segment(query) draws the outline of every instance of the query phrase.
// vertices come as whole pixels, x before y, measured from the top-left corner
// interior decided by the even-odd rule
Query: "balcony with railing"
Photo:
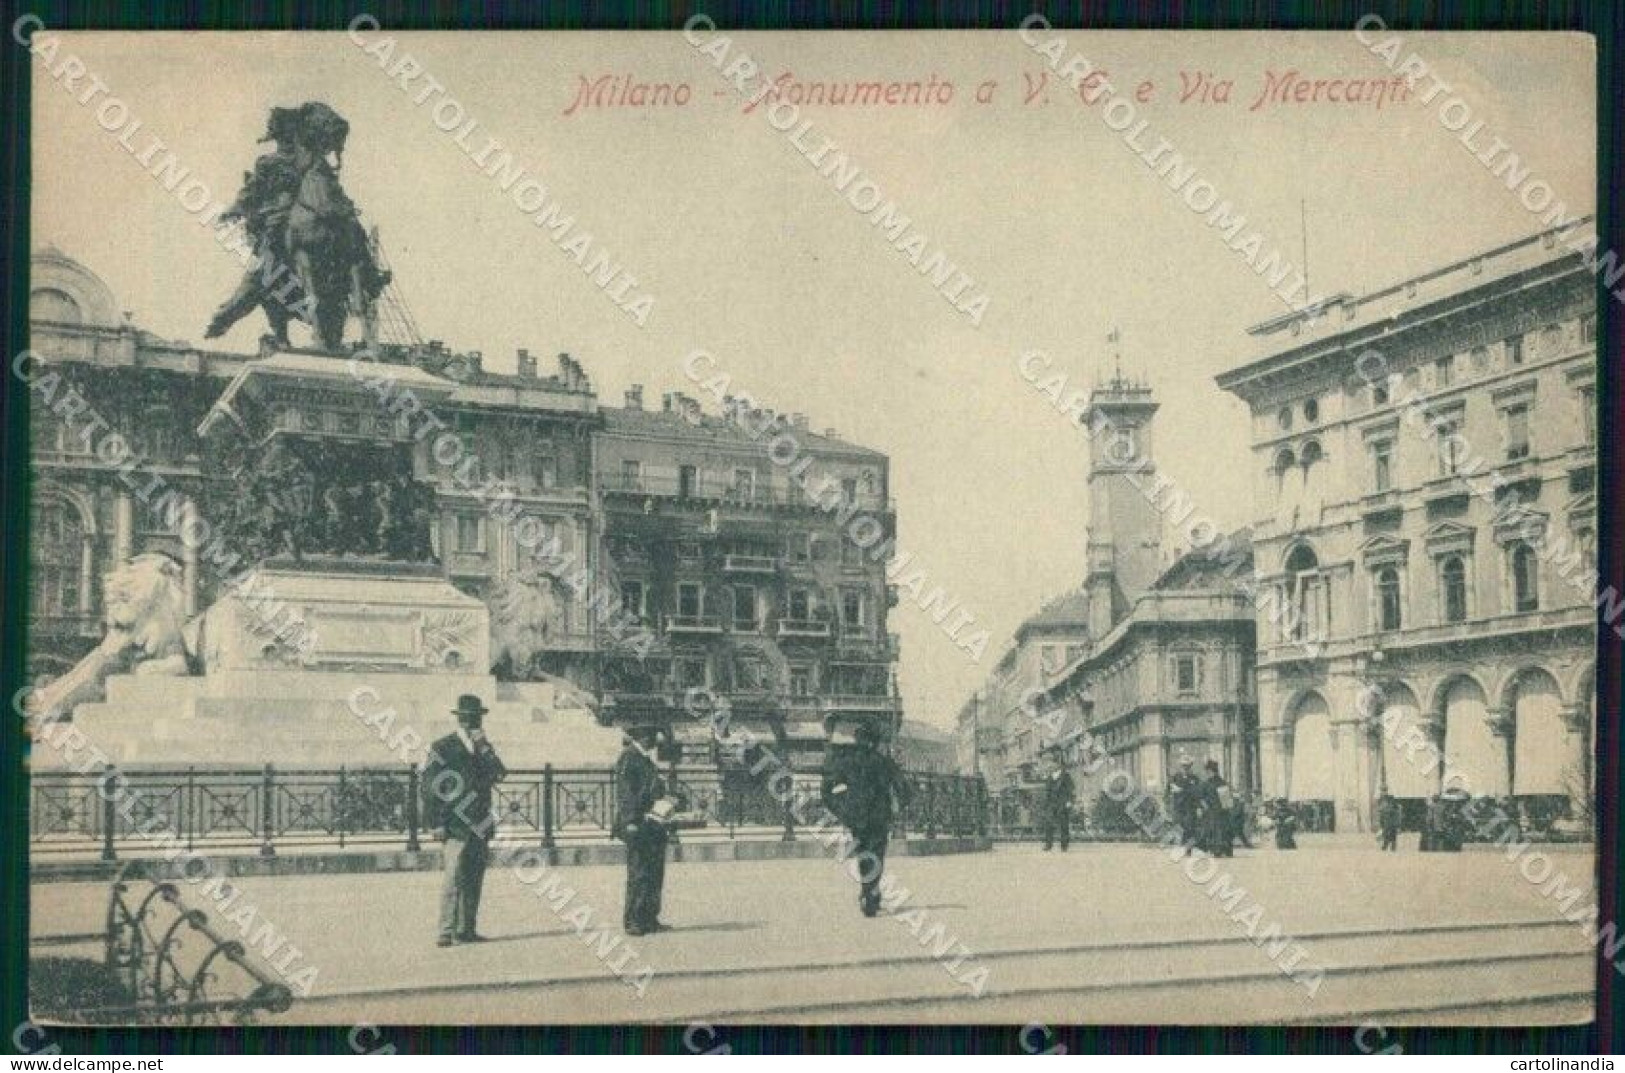
[[[599,473],[598,486],[604,494],[665,498],[710,506],[717,504],[756,507],[817,507],[822,504],[788,477],[781,481],[757,480],[743,484],[723,475],[700,475],[689,477],[654,474],[610,473]],[[875,513],[895,513],[895,502],[877,493],[858,492],[851,502],[857,510]]]
[[[730,573],[776,574],[781,561],[775,556],[754,554],[731,554],[724,555],[723,570]]]
[[[782,638],[827,638],[831,636],[831,625],[829,621],[820,619],[784,618],[777,622],[777,635]]]
[[[723,621],[720,616],[713,614],[689,614],[675,613],[668,616],[665,621],[666,633],[711,634],[719,634],[723,632]]]

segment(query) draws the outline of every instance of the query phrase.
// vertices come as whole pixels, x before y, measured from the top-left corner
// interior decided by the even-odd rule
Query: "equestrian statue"
[[[311,101],[297,108],[273,107],[261,142],[273,142],[273,150],[258,157],[235,202],[220,217],[222,221],[241,220],[253,244],[256,263],[212,318],[205,334],[209,339],[222,335],[256,307],[264,311],[276,344],[288,347],[288,324],[297,318],[310,326],[321,349],[339,350],[347,315],[353,314],[370,325],[375,301],[389,281],[389,272],[379,263],[355,207],[337,178],[350,125],[326,104]]]

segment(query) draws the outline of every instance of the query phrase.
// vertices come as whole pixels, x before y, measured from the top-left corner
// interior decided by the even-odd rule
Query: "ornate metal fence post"
[[[420,836],[420,776],[418,767],[415,763],[408,766],[407,793],[405,808],[407,827],[407,835],[406,852],[417,852],[421,851]]]
[[[101,860],[108,862],[116,861],[115,844],[117,821],[117,811],[115,802],[119,781],[117,770],[112,764],[106,764],[102,778],[102,839]]]
[[[541,849],[553,849],[555,845],[554,828],[555,824],[554,803],[554,771],[552,763],[545,763],[543,771],[542,794],[542,836]]]
[[[182,830],[185,832],[187,849],[191,850],[194,845],[196,823],[195,818],[196,804],[195,768],[191,765],[187,769],[185,787],[180,809]]]
[[[935,839],[937,826],[936,807],[936,779],[927,775],[925,786],[925,838],[930,839]]]
[[[348,806],[347,793],[347,770],[345,765],[341,765],[338,772],[338,781],[335,793],[334,808],[334,817],[340,848],[346,848],[345,832]]]
[[[272,764],[267,763],[264,768],[261,785],[261,814],[262,838],[259,854],[264,857],[270,857],[276,855],[273,842],[275,835],[274,813],[275,801],[274,769]]]
[[[787,781],[788,791],[782,804],[782,815],[783,827],[781,840],[785,842],[792,842],[796,839],[794,814],[795,798],[795,783],[793,769],[789,769],[786,773],[790,776]]]

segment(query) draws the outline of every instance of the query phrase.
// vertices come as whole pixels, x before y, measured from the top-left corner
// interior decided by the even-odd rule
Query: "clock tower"
[[[1119,371],[1106,383],[1093,389],[1082,425],[1090,431],[1090,460],[1088,476],[1090,515],[1087,543],[1087,587],[1090,597],[1091,634],[1099,639],[1129,612],[1135,599],[1152,585],[1162,568],[1161,517],[1152,498],[1157,487],[1151,432],[1152,419],[1158,408],[1147,385],[1124,378]]]

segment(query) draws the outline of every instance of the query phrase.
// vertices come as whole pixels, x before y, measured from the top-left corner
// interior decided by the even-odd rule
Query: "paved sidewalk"
[[[1162,853],[1139,846],[1091,845],[1063,854],[1016,846],[973,855],[897,859],[888,869],[921,916],[865,919],[857,911],[855,887],[841,865],[824,859],[670,865],[664,915],[674,931],[624,942],[636,953],[630,966],[652,969],[651,995],[659,992],[661,974],[843,965],[878,959],[928,964],[940,943],[956,943],[970,952],[960,972],[997,953],[1083,945],[1245,938],[1246,929]],[[457,989],[552,981],[564,988],[619,982],[580,934],[580,919],[564,919],[504,869],[491,871],[480,928],[494,941],[439,950],[434,944],[438,874],[426,873],[242,878],[237,910],[252,902],[258,924],[269,920],[317,969],[314,998],[352,996],[321,1013],[320,1020],[343,1020],[349,1009],[403,988],[443,993],[430,1020],[460,1020],[483,1001]],[[1561,909],[1500,856],[1417,854],[1343,848],[1333,852],[1259,850],[1217,863],[1274,924],[1289,936],[1352,928],[1393,932],[1392,940],[1380,938],[1375,956],[1404,958],[1409,940],[1399,932],[1424,925],[1558,920]],[[35,935],[98,930],[105,910],[105,887],[76,883],[37,885],[32,899]],[[623,871],[583,865],[555,873],[578,893],[565,912],[588,906],[591,934],[604,922],[618,935]],[[760,978],[720,974],[714,981],[717,1009],[746,1009],[760,997]],[[560,1001],[537,1001],[521,1019],[594,1021],[594,1006]],[[1591,904],[1591,858],[1565,853],[1552,859]],[[922,942],[920,931],[941,924],[933,939]],[[658,1004],[649,1002],[647,1019],[663,1017]],[[1249,946],[1247,956],[1262,965],[1263,955]]]

